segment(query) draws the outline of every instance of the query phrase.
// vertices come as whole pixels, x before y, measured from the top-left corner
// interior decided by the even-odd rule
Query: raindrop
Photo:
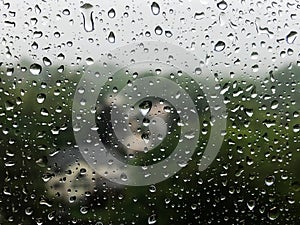
[[[271,105],[271,109],[277,109],[279,105],[279,102],[277,100],[273,100],[275,101],[272,101]]]
[[[38,64],[35,63],[31,65],[30,68],[30,72],[34,75],[39,75],[41,73],[42,69],[42,67]]]
[[[156,218],[156,214],[152,214],[152,215],[148,217],[148,224],[155,224],[157,222]]]
[[[81,8],[81,12],[83,17],[84,28],[86,32],[90,32],[94,30],[94,25],[93,14],[93,10],[92,12],[93,5],[89,4],[90,3],[85,3],[79,8]]]
[[[192,139],[195,138],[195,133],[192,131],[190,132],[185,133],[184,137],[188,139]]]
[[[156,192],[156,187],[154,185],[150,185],[149,187],[149,191],[153,193]]]
[[[286,42],[289,44],[293,44],[295,40],[297,37],[297,32],[295,31],[291,31],[286,37]]]
[[[271,176],[266,177],[265,182],[266,185],[269,186],[273,185],[275,181],[275,176],[271,175]]]
[[[112,8],[108,11],[108,15],[110,18],[114,18],[116,14],[114,9]]]
[[[61,12],[65,15],[70,15],[70,13],[69,9],[65,9]]]
[[[34,48],[34,50],[38,49],[38,44],[35,42],[33,42],[31,46],[33,50]]]
[[[204,18],[205,15],[204,12],[199,12],[201,13],[195,13],[194,17],[196,20],[200,20]]]
[[[293,132],[298,133],[300,130],[300,124],[297,124],[293,126]]]
[[[198,75],[200,75],[202,72],[201,68],[197,67],[195,70],[195,74]]]
[[[148,125],[149,127],[150,122],[151,121],[147,118],[144,118],[143,121],[143,125],[147,127]]]
[[[254,200],[250,200],[247,204],[247,205],[249,209],[249,210],[253,210],[255,206],[255,201]]]
[[[156,26],[155,30],[155,34],[160,35],[164,32],[163,31],[161,27],[160,26]]]
[[[127,181],[128,179],[127,175],[124,173],[123,172],[120,176],[121,180],[123,181]]]
[[[113,32],[112,31],[109,33],[108,40],[110,43],[114,43],[115,41],[115,36]]]
[[[37,5],[35,5],[34,10],[35,8],[35,12],[36,14],[40,14],[41,12],[41,10],[39,6]]]
[[[37,95],[37,101],[40,105],[41,104],[45,101],[46,97],[46,95],[42,93],[41,93]]]
[[[52,64],[51,60],[49,58],[45,57],[43,57],[43,62],[45,66],[51,66]]]
[[[226,9],[228,5],[227,4],[227,3],[223,0],[217,3],[217,7],[222,10],[225,10]]]
[[[141,136],[141,137],[147,145],[148,142],[149,144],[150,138],[150,133],[151,132],[148,131],[144,132]]]
[[[139,110],[143,116],[146,116],[149,112],[150,111],[152,106],[152,102],[147,100],[145,101],[144,101],[140,104],[139,105]]]
[[[268,218],[271,220],[276,220],[279,216],[279,210],[275,207],[274,207],[270,209],[268,213]]]
[[[158,15],[160,13],[160,9],[159,5],[155,2],[154,1],[151,5],[151,10],[154,15]]]
[[[172,32],[170,31],[165,31],[165,36],[169,38],[173,36]]]
[[[80,211],[82,214],[87,214],[88,212],[88,208],[86,207],[82,207],[81,206]]]
[[[214,46],[215,51],[220,52],[224,50],[225,48],[225,43],[222,41],[218,41],[215,46],[215,48]]]

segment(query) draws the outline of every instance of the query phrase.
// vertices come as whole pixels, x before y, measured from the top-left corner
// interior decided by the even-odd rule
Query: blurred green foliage
[[[32,62],[24,60],[12,68],[14,72],[10,75],[4,65],[0,69],[1,78],[0,89],[0,121],[1,171],[0,218],[1,224],[98,224],[146,224],[151,222],[158,224],[173,224],[177,223],[192,224],[298,224],[300,220],[300,140],[299,129],[300,119],[299,115],[300,109],[300,68],[293,64],[279,70],[273,71],[259,79],[255,80],[241,76],[234,79],[216,77],[221,86],[220,90],[224,97],[228,112],[226,133],[222,148],[217,158],[206,171],[199,173],[197,163],[201,159],[202,146],[209,136],[209,131],[201,137],[202,142],[188,165],[175,175],[165,181],[151,186],[139,187],[121,187],[104,180],[102,186],[96,188],[92,193],[73,203],[67,201],[61,196],[51,194],[44,180],[53,179],[57,165],[52,160],[57,154],[74,158],[74,163],[80,164],[79,152],[74,147],[75,143],[72,125],[72,101],[77,85],[84,71],[84,67],[70,67],[59,65],[44,67],[40,75],[34,76],[28,70]],[[208,114],[202,114],[200,119],[209,118]]]

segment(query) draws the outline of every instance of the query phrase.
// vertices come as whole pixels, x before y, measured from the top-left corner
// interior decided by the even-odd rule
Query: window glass
[[[157,0],[153,1],[131,0],[95,1],[16,1],[0,0],[0,139],[1,169],[0,189],[0,224],[9,224],[224,224],[300,224],[300,76],[299,1],[294,1],[196,0],[182,1]]]

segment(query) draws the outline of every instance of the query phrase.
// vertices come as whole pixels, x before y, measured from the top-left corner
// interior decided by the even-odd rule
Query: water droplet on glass
[[[268,218],[271,220],[276,220],[279,216],[279,210],[275,207],[274,207],[270,209],[268,213]]]
[[[151,121],[147,118],[144,118],[143,121],[143,125],[147,127],[148,125],[149,127],[150,122]]]
[[[149,191],[153,193],[156,192],[156,186],[154,185],[150,185],[149,187]]]
[[[173,36],[172,32],[170,31],[165,31],[165,36],[169,38]]]
[[[225,43],[222,41],[218,41],[215,46],[215,48],[214,46],[215,51],[220,52],[224,50],[225,48]]]
[[[286,40],[288,44],[293,44],[294,42],[297,37],[297,32],[296,31],[292,31],[286,36]]]
[[[113,32],[112,31],[109,33],[108,40],[110,43],[114,43],[115,41],[115,36]]]
[[[43,57],[43,62],[45,66],[51,66],[52,64],[51,60],[49,58],[45,57]]]
[[[81,11],[81,13],[83,17],[84,28],[86,32],[90,32],[94,30],[94,25],[93,14],[93,10],[92,12],[93,5],[89,4],[90,3],[85,3],[80,7]]]
[[[42,93],[41,93],[37,95],[37,102],[41,104],[45,101],[46,97],[46,95]]]
[[[127,181],[128,179],[127,175],[124,173],[123,172],[120,176],[121,180],[123,181]]]
[[[140,104],[139,105],[139,110],[143,116],[146,116],[151,109],[152,105],[152,102],[147,100],[145,101],[144,101]]]
[[[146,144],[148,144],[150,140],[150,133],[151,132],[148,131],[144,132],[141,136],[141,137]]]
[[[227,3],[223,0],[217,3],[217,7],[222,10],[225,10],[226,9],[228,5],[227,4]]]
[[[205,15],[204,12],[199,12],[201,13],[195,13],[194,17],[196,20],[200,20],[204,18]]]
[[[108,15],[110,18],[114,18],[116,14],[114,9],[112,8],[108,11]]]
[[[154,15],[158,15],[160,13],[160,9],[159,5],[155,2],[154,1],[151,5],[151,10]]]
[[[266,185],[269,186],[273,185],[275,181],[275,176],[271,175],[271,176],[266,177],[265,182]]]
[[[250,200],[247,204],[247,205],[249,209],[249,210],[253,210],[255,206],[255,201],[254,200]]]
[[[155,224],[157,222],[156,218],[156,214],[152,214],[152,215],[148,217],[148,224],[150,225],[151,224]]]
[[[41,73],[42,69],[42,67],[38,64],[35,63],[31,65],[30,68],[30,72],[34,75],[39,75]]]
[[[195,70],[195,74],[198,75],[200,75],[202,72],[201,68],[197,67]]]
[[[271,105],[271,109],[275,109],[278,108],[279,104],[280,103],[276,100],[275,100],[273,101],[272,101]]]
[[[192,131],[185,133],[184,137],[188,139],[193,139],[195,137],[195,133]]]
[[[155,30],[155,34],[160,35],[164,32],[163,31],[161,27],[160,26],[156,26]]]

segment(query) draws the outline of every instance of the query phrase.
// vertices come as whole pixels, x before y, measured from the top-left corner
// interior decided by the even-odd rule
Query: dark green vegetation
[[[227,129],[222,148],[217,158],[206,171],[199,173],[197,164],[201,157],[201,147],[197,150],[189,164],[174,176],[167,180],[149,187],[120,187],[94,174],[89,180],[95,184],[93,188],[75,199],[65,198],[62,193],[49,191],[49,183],[58,176],[67,177],[77,172],[68,170],[68,165],[78,164],[78,180],[85,176],[84,170],[92,171],[84,165],[75,144],[72,125],[72,101],[77,84],[83,73],[83,68],[56,66],[44,67],[41,75],[35,76],[29,72],[30,62],[24,62],[10,69],[1,67],[0,100],[0,123],[1,169],[0,220],[2,224],[98,224],[145,224],[149,223],[166,224],[298,224],[300,220],[300,103],[300,68],[293,64],[280,70],[273,71],[259,81],[242,77],[237,79],[220,79],[221,92],[224,96],[228,110]],[[209,130],[203,130],[201,138],[205,144],[209,135]],[[204,119],[208,115],[202,115],[202,123],[209,122]]]

